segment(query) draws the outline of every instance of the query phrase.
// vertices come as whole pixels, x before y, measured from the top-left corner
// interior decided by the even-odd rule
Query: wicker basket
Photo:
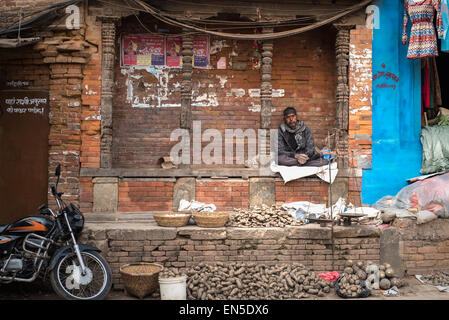
[[[191,213],[181,212],[175,212],[171,213],[155,213],[153,214],[154,218],[159,226],[170,227],[179,227],[187,225],[188,222],[191,216]]]
[[[148,263],[142,262],[140,263],[123,265],[120,269],[120,273],[124,284],[125,289],[128,293],[141,299],[146,296],[154,292],[158,287],[158,278],[159,272],[163,270],[163,266],[159,264],[155,263]]]
[[[196,224],[200,227],[224,227],[227,222],[229,218],[229,213],[227,212],[194,212],[193,215]]]

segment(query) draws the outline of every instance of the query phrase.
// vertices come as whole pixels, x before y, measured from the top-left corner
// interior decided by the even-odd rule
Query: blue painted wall
[[[372,86],[372,143],[372,169],[363,171],[362,194],[362,204],[372,204],[385,195],[395,195],[402,188],[407,185],[406,179],[419,175],[422,159],[422,149],[420,141],[421,123],[421,106],[420,61],[407,59],[406,57],[408,45],[402,45],[403,0],[378,0],[373,3],[380,8],[380,29],[373,29],[373,60],[372,64],[373,76],[379,72],[389,72],[400,78],[397,82],[393,79],[383,76],[373,80]],[[384,87],[380,87],[383,83]]]

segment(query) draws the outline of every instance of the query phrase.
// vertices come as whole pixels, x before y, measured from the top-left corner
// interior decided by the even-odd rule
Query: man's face
[[[289,114],[285,116],[284,115],[284,120],[287,125],[288,126],[292,129],[295,129],[297,120],[296,114]]]

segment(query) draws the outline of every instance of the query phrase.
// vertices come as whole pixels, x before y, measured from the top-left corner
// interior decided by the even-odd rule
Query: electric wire
[[[317,28],[330,23],[358,10],[372,2],[372,0],[366,0],[356,5],[350,7],[345,11],[325,20],[317,22],[308,26],[285,31],[257,34],[237,34],[211,31],[207,29],[201,28],[169,18],[159,13],[160,11],[152,7],[140,0],[132,0],[146,10],[149,13],[159,20],[168,24],[186,29],[190,29],[202,32],[204,33],[221,37],[242,40],[268,40],[291,36]]]

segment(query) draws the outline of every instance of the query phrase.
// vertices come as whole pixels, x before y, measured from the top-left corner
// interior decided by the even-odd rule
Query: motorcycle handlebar
[[[50,187],[51,191],[53,196],[55,196],[57,192],[56,193],[56,189],[55,185],[51,184]]]

